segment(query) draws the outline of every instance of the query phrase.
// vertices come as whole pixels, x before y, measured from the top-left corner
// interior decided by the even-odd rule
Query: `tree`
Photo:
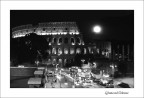
[[[49,47],[48,48],[48,43],[46,39],[44,37],[40,36],[36,35],[38,34],[32,33],[31,34],[27,34],[25,37],[21,38],[20,37],[19,44],[19,54],[18,52],[19,56],[19,60],[20,62],[18,63],[31,62],[29,63],[34,63],[36,59],[37,60],[43,60],[41,59],[48,57],[45,55],[48,55],[46,51]]]
[[[17,53],[18,45],[18,41],[15,39],[10,38],[10,65],[12,66],[16,66],[18,63],[18,51]]]
[[[119,72],[120,72],[125,76],[127,72],[127,63],[123,61],[122,61],[120,62],[119,63],[118,68]]]

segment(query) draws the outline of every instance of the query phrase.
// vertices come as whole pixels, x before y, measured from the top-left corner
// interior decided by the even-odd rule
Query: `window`
[[[67,59],[64,59],[64,65],[66,65],[67,61]]]
[[[70,48],[70,54],[74,54],[74,48]]]
[[[80,39],[81,38],[77,37],[76,41],[79,45],[80,43]]]
[[[58,43],[58,44],[62,44],[62,38],[59,38]]]
[[[50,49],[47,51],[50,55],[51,54],[51,50]]]
[[[56,54],[56,48],[53,48],[52,50],[52,54]]]
[[[56,38],[53,38],[53,42],[55,45],[56,41]]]
[[[74,38],[71,38],[71,44],[74,45],[75,45],[75,43]]]
[[[88,53],[87,52],[86,48],[84,48],[84,54]]]
[[[66,47],[64,50],[64,54],[68,54],[68,49]]]
[[[74,43],[74,38],[71,38],[71,43]]]
[[[100,50],[98,48],[97,51],[98,55],[100,52]]]
[[[57,63],[56,59],[53,59],[52,64],[56,64]]]
[[[58,55],[61,55],[62,53],[62,49],[60,47],[58,50]]]
[[[60,64],[62,64],[62,59],[59,59],[58,62]]]
[[[80,54],[81,52],[80,48],[77,48],[76,51],[77,54]]]
[[[48,59],[49,64],[51,61],[51,59]]]

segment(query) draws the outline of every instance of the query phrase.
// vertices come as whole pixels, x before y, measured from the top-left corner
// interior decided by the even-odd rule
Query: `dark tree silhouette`
[[[127,72],[127,63],[123,61],[124,62],[120,61],[122,62],[119,62],[118,68],[119,72],[120,72],[125,76]]]
[[[16,66],[18,63],[18,51],[17,53],[18,45],[18,41],[16,39],[12,39],[11,37],[10,42],[10,65],[12,66]]]
[[[39,61],[47,57],[47,55],[48,55],[46,51],[49,47],[48,48],[48,43],[46,39],[44,37],[36,35],[35,33],[30,33],[32,34],[27,34],[25,37],[21,38],[19,38],[18,49],[18,60],[20,64],[23,63],[28,62],[33,64],[35,61],[35,60],[39,60]]]

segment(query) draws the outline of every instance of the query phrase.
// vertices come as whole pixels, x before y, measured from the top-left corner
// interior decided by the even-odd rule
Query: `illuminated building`
[[[46,51],[49,53],[48,60],[50,62],[53,64],[58,63],[61,65],[59,66],[65,66],[66,62],[69,60],[74,60],[74,56],[77,54],[96,54],[101,55],[101,57],[110,59],[111,57],[111,42],[98,42],[85,44],[83,40],[83,38],[82,34],[78,28],[76,22],[50,22],[46,23],[39,23],[39,26],[25,25],[13,28],[12,31],[12,37],[15,38],[23,37],[27,34],[34,33],[41,36],[44,36],[48,42],[48,43],[51,48]]]

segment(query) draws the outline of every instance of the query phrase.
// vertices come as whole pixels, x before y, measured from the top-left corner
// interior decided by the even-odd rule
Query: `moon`
[[[93,29],[93,31],[98,34],[101,32],[101,27],[97,25],[97,27],[96,25]]]

